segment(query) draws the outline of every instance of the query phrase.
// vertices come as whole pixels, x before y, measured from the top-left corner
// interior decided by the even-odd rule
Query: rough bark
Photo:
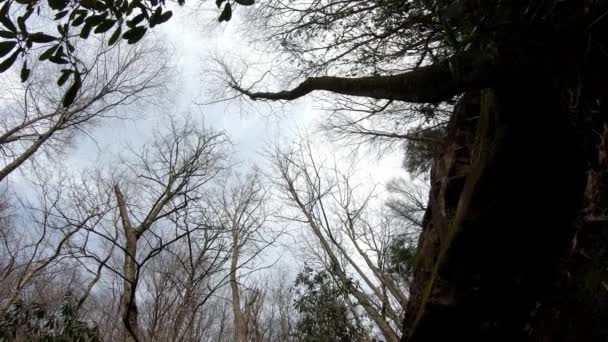
[[[605,323],[608,318],[607,223],[605,219],[608,172],[605,141],[608,136],[608,117],[605,106],[606,93],[600,79],[608,74],[601,64],[591,64],[592,56],[587,55],[585,61],[576,58],[576,48],[570,45],[570,66],[556,62],[564,69],[548,73],[539,69],[506,77],[492,89],[466,93],[451,118],[447,145],[435,161],[432,173],[430,200],[418,249],[414,280],[404,325],[406,330],[403,340],[412,342],[445,340],[490,341],[599,342],[608,340]]]
[[[137,244],[139,236],[138,231],[131,225],[128,214],[124,197],[118,185],[114,188],[126,242],[124,253],[123,278],[123,287],[121,303],[123,314],[123,322],[126,328],[125,341],[130,342],[135,342],[140,341],[141,336],[138,321],[138,310],[136,300],[136,291],[138,276],[138,270],[136,261],[137,251]]]
[[[491,61],[474,54],[462,54],[440,63],[418,68],[412,71],[395,75],[352,78],[324,76],[308,78],[293,89],[279,92],[255,92],[243,88],[237,84],[231,84],[232,88],[254,100],[293,100],[306,95],[314,91],[327,91],[347,95],[383,99],[397,100],[418,103],[435,103],[449,99],[469,89],[477,89],[489,85],[493,80],[495,67]]]

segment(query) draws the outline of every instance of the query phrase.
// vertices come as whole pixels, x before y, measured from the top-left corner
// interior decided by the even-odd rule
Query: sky
[[[221,99],[216,96],[218,84],[208,70],[216,68],[209,56],[221,55],[237,61],[241,60],[258,65],[257,72],[263,72],[265,66],[271,66],[274,56],[260,52],[243,37],[244,31],[239,26],[239,13],[237,8],[231,22],[220,24],[216,20],[218,13],[213,2],[208,2],[201,7],[175,8],[173,18],[146,35],[144,39],[159,41],[161,45],[166,46],[173,69],[173,76],[160,106],[138,103],[130,107],[119,107],[128,119],[105,119],[88,131],[88,135],[80,135],[74,141],[73,148],[62,157],[63,161],[75,175],[80,169],[93,168],[115,158],[128,146],[135,148],[151,140],[154,129],[161,129],[167,124],[167,116],[188,117],[195,122],[226,133],[232,142],[234,154],[233,159],[239,171],[246,173],[251,166],[256,165],[264,169],[266,162],[263,151],[268,147],[278,143],[284,146],[297,139],[298,132],[307,132],[318,154],[328,156],[335,154],[338,165],[346,167],[352,163],[345,160],[350,151],[334,146],[318,127],[327,113],[323,111],[314,96],[308,96],[292,103],[280,104],[269,104],[261,102],[246,103],[231,101],[207,104]],[[364,186],[382,188],[392,177],[408,176],[402,167],[402,150],[394,153],[386,153],[380,158],[375,154],[358,154],[358,179]],[[281,257],[283,249],[272,249],[266,255],[266,260],[271,261]],[[16,174],[13,181],[22,195],[27,187],[19,185],[19,178]],[[292,259],[288,258],[281,261],[290,265]],[[280,84],[271,85],[275,89],[280,89]],[[133,112],[139,115],[128,115]]]
[[[226,132],[234,146],[235,158],[243,168],[264,164],[262,150],[275,143],[291,141],[299,130],[308,132],[316,146],[327,153],[336,153],[339,159],[347,155],[347,151],[336,147],[319,131],[318,126],[327,113],[315,106],[315,98],[310,96],[287,104],[267,104],[259,102],[243,104],[238,101],[229,101],[208,105],[204,104],[220,100],[214,96],[218,88],[217,79],[205,71],[215,67],[209,58],[218,54],[230,58],[263,65],[271,65],[273,56],[259,52],[256,46],[251,45],[243,34],[239,21],[238,7],[231,22],[219,24],[216,20],[218,13],[211,1],[202,5],[189,2],[190,8],[174,8],[174,15],[170,21],[154,29],[145,39],[157,39],[166,47],[175,72],[168,91],[168,104],[162,109],[150,106],[138,111],[145,113],[129,120],[108,119],[89,132],[90,136],[81,136],[74,145],[75,149],[68,156],[71,166],[92,166],[120,152],[126,145],[136,146],[150,140],[153,128],[162,128],[168,114],[178,116],[189,116],[196,122],[202,122],[206,126]],[[358,163],[362,175],[373,175],[374,183],[383,184],[395,176],[407,176],[402,167],[402,151],[385,154],[380,158],[375,155],[358,155],[363,159]],[[125,112],[131,109],[122,107]],[[275,89],[281,88],[276,84]]]

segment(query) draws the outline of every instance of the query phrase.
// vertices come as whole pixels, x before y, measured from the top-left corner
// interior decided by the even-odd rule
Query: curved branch
[[[418,68],[412,71],[395,75],[383,76],[376,75],[364,77],[352,78],[324,76],[308,78],[293,89],[279,92],[253,92],[234,83],[229,84],[232,88],[254,100],[294,100],[315,91],[327,91],[347,95],[420,103],[435,103],[450,99],[454,96],[469,90],[487,87],[493,79],[493,71],[494,67],[490,61],[471,54],[465,54],[439,63]]]

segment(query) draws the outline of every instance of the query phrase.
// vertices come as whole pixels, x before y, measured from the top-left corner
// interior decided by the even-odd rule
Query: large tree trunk
[[[447,143],[434,164],[429,204],[419,245],[414,278],[404,326],[404,342],[453,340],[474,341],[608,341],[608,299],[608,227],[605,214],[608,207],[608,124],[603,86],[588,77],[581,82],[585,69],[560,74],[543,72],[540,68],[511,76],[505,74],[495,88],[465,94],[457,106],[450,122]],[[595,65],[592,72],[606,75],[604,67]]]

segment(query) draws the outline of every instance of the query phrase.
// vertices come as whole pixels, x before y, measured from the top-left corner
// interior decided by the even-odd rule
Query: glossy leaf
[[[61,70],[62,74],[58,80],[57,83],[58,86],[63,86],[65,83],[69,78],[73,72],[74,71],[67,69]]]
[[[76,27],[81,25],[85,20],[86,18],[86,14],[81,14],[81,15],[75,18],[72,22],[72,26]]]
[[[56,45],[52,47],[43,52],[39,57],[39,60],[43,61],[49,59],[55,52],[59,46],[60,45]]]
[[[88,17],[85,21],[86,25],[95,26],[99,25],[100,24],[104,21],[108,14],[109,13],[105,12],[101,14]]]
[[[49,61],[50,61],[53,63],[61,65],[67,64],[70,62],[62,56],[59,56],[56,55],[49,57]]]
[[[140,26],[131,29],[123,34],[123,39],[127,39],[128,44],[134,44],[141,40],[145,34],[147,30],[148,29],[142,26]]]
[[[57,38],[53,36],[48,35],[42,32],[38,32],[34,33],[31,33],[28,37],[30,40],[36,43],[47,43],[52,42],[57,40]]]
[[[139,23],[145,19],[145,18],[144,14],[138,14],[130,20],[128,21],[127,22],[127,26],[132,28],[136,27]]]
[[[74,101],[81,87],[81,82],[80,77],[78,73],[76,73],[75,76],[74,81],[68,90],[67,90],[62,102],[64,108],[66,108],[70,106]]]
[[[67,6],[68,2],[68,0],[48,0],[49,6],[52,8],[50,9],[58,10],[62,10]]]
[[[64,10],[55,14],[55,20],[57,20],[61,19],[66,16],[69,12],[69,10]]]
[[[11,1],[6,1],[4,5],[0,9],[0,16],[8,16],[10,9]]]
[[[10,39],[16,38],[16,34],[10,31],[0,30],[0,36],[1,38]]]
[[[122,27],[123,26],[119,25],[110,38],[108,42],[108,45],[113,45],[117,42],[121,35],[122,31]]]
[[[232,15],[232,11],[230,3],[226,3],[224,9],[218,18],[219,22],[228,21],[230,21]]]
[[[8,16],[6,16],[0,15],[0,22],[4,27],[13,32],[17,32],[17,29]]]
[[[246,6],[250,6],[254,4],[255,2],[255,0],[236,0],[234,1],[240,5]]]
[[[24,17],[18,17],[17,19],[17,23],[20,31],[25,34],[27,34],[27,30]]]
[[[14,63],[16,60],[18,56],[21,51],[21,49],[16,50],[11,56],[6,59],[1,63],[0,64],[0,73],[2,73],[9,69]]]
[[[166,22],[171,18],[173,14],[172,11],[168,11],[164,13],[163,13],[158,20],[158,23],[156,24],[161,24]]]
[[[20,74],[21,82],[25,82],[29,78],[31,71],[28,67],[27,69],[27,61],[24,61]]]
[[[5,42],[0,42],[0,58],[3,57],[9,53],[17,46],[17,42],[15,41],[3,41]]]
[[[82,39],[87,39],[89,36],[92,29],[92,26],[88,24],[85,24],[82,29],[79,35]]]
[[[115,25],[116,21],[117,20],[110,19],[106,19],[98,25],[94,31],[94,33],[98,34],[107,32],[109,30]]]

